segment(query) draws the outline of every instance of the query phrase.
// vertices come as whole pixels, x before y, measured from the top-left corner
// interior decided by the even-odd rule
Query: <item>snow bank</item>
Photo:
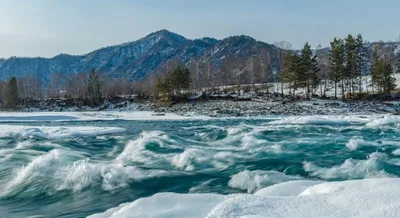
[[[157,218],[170,218],[189,217],[193,218],[200,217],[204,217],[219,203],[225,200],[228,197],[215,194],[198,194],[182,195],[170,193],[161,193],[148,198],[143,198],[128,204],[123,204],[116,208],[111,209],[101,214],[97,214],[87,217],[90,218],[134,218],[146,218],[150,217]]]
[[[0,137],[28,138],[32,138],[33,137],[51,139],[59,138],[82,137],[94,136],[119,133],[126,131],[122,128],[110,127],[92,127],[88,126],[82,127],[53,127],[45,126],[41,127],[29,126],[0,125]]]
[[[243,194],[230,195],[226,196],[213,194],[178,194],[168,193],[158,194],[148,198],[143,198],[127,204],[123,204],[106,212],[89,216],[91,218],[105,218],[150,217],[157,218],[172,217],[177,218],[184,217],[199,218],[205,217],[209,218],[226,217],[274,217],[309,218],[330,217],[335,218],[360,217],[374,217],[397,218],[400,214],[400,179],[371,179],[352,181],[322,183],[314,181],[293,181],[272,186],[259,191],[255,195]]]
[[[232,176],[232,177],[228,184],[230,187],[238,189],[247,191],[248,193],[252,193],[262,188],[279,183],[286,182],[292,180],[296,180],[300,177],[290,176],[280,172],[274,171],[259,171],[261,170],[254,171],[250,171],[246,170]]]

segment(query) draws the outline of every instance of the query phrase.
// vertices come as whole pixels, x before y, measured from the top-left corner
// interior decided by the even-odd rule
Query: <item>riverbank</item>
[[[316,99],[306,100],[302,99],[293,101],[289,99],[279,97],[269,98],[259,97],[245,100],[224,99],[208,100],[199,100],[180,103],[176,103],[166,107],[161,107],[151,102],[137,101],[131,99],[127,100],[122,99],[117,102],[107,102],[98,107],[79,106],[68,104],[63,100],[38,102],[38,103],[23,107],[17,110],[21,112],[73,112],[96,111],[111,111],[128,112],[151,111],[160,116],[164,114],[171,113],[184,116],[232,117],[263,116],[276,115],[299,116],[322,115],[362,115],[400,113],[400,102],[356,101],[347,101],[323,99]]]

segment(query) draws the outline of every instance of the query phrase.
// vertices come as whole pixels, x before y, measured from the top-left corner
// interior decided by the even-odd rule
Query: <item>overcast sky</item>
[[[38,56],[51,57],[60,53],[83,54],[104,46],[117,44],[138,39],[152,32],[162,29],[167,29],[189,38],[197,38],[208,36],[220,39],[232,35],[247,35],[268,43],[272,43],[283,40],[290,41],[296,49],[308,40],[313,46],[320,44],[327,46],[333,37],[343,37],[350,33],[362,33],[365,39],[370,41],[387,40],[396,40],[400,32],[400,1],[395,0],[261,0],[107,0],[0,0],[0,57],[21,56]]]

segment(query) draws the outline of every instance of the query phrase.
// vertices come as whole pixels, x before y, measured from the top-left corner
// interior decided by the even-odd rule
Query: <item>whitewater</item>
[[[183,117],[176,115],[155,116],[150,112],[67,112],[63,113],[49,112],[45,113],[0,113],[0,217],[88,217],[92,218],[191,217],[241,217],[245,218],[264,217],[400,217],[400,117],[394,115],[310,116],[273,116],[238,118]]]

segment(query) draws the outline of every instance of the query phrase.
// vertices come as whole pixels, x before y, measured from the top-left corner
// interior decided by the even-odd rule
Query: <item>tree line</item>
[[[262,91],[270,93],[272,86],[277,89],[272,92],[284,94],[284,85],[289,91],[289,95],[296,96],[298,89],[303,92],[304,97],[310,98],[319,91],[319,96],[327,98],[327,91],[332,91],[335,98],[350,99],[361,99],[370,94],[390,94],[396,87],[395,73],[400,73],[400,55],[395,53],[395,44],[379,42],[371,44],[364,41],[361,34],[354,36],[350,34],[344,38],[334,38],[328,49],[323,49],[320,45],[313,49],[309,43],[305,43],[302,49],[298,51],[291,49],[290,43],[282,42],[275,45],[279,50],[268,49],[262,48],[249,57],[242,57],[238,55],[228,55],[219,62],[214,60],[200,59],[194,59],[187,66],[180,64],[178,60],[173,60],[164,67],[161,71],[155,72],[148,77],[147,81],[152,80],[154,84],[161,84],[159,75],[163,75],[167,72],[171,72],[179,66],[187,67],[190,74],[190,83],[189,89],[193,92],[200,92],[213,93],[228,89],[239,94],[244,90],[257,92]],[[178,84],[167,82],[172,87],[164,88],[171,90],[179,88]],[[272,57],[279,57],[278,61],[274,65]],[[272,82],[280,82],[280,85],[270,86]],[[162,88],[154,87],[153,94]],[[394,60],[397,54],[398,60]]]
[[[28,75],[18,78],[12,77],[7,81],[0,81],[0,106],[3,108],[7,108],[12,109],[17,107],[26,105],[32,101],[42,101],[51,99],[55,100],[60,99],[67,99],[72,101],[77,105],[100,106],[105,100],[119,96],[129,96],[135,93],[140,93],[139,89],[143,87],[139,82],[135,83],[123,78],[110,78],[107,74],[96,72],[93,68],[90,73],[65,74],[57,73],[52,74],[51,79],[47,83],[32,75]]]
[[[342,99],[357,99],[369,94],[389,94],[396,88],[394,73],[400,73],[400,54],[396,60],[394,53],[395,49],[394,44],[379,42],[372,45],[365,42],[360,34],[356,36],[349,35],[344,38],[334,38],[330,44],[330,49],[322,49],[322,45],[313,49],[307,42],[300,51],[293,50],[288,42],[275,43],[275,50],[270,47],[259,47],[251,55],[230,54],[219,60],[213,60],[207,57],[193,59],[187,64],[183,64],[174,58],[159,66],[144,79],[140,81],[132,82],[126,77],[112,78],[105,73],[96,72],[93,68],[90,73],[74,73],[68,74],[54,73],[48,81],[43,81],[31,74],[18,78],[13,77],[8,81],[0,81],[0,104],[4,107],[15,107],[19,104],[23,104],[32,99],[38,100],[53,99],[70,99],[79,104],[84,104],[96,106],[102,104],[104,100],[118,96],[136,95],[147,99],[151,99],[161,102],[175,101],[186,97],[191,93],[203,93],[208,94],[224,92],[236,92],[239,96],[242,91],[247,91],[284,94],[284,86],[289,90],[287,94],[294,96],[299,95],[301,90],[305,97],[310,98],[319,91],[319,96],[326,96],[326,92],[333,88],[335,98],[339,98],[339,91]],[[271,85],[275,82],[280,82],[279,85]]]

